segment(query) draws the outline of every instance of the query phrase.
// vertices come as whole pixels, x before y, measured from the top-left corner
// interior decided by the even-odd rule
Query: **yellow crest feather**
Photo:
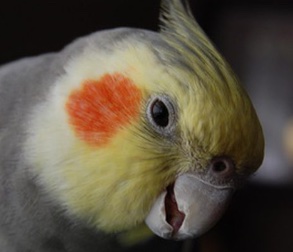
[[[165,41],[170,47],[166,48],[162,53],[166,55],[164,58],[170,66],[170,71],[180,84],[186,88],[185,100],[189,97],[192,101],[186,102],[181,122],[183,123],[182,128],[193,132],[186,133],[186,138],[191,138],[196,135],[197,145],[207,150],[204,150],[212,155],[219,155],[226,153],[230,153],[233,158],[238,161],[238,167],[245,165],[245,171],[250,172],[258,168],[262,161],[263,157],[263,150],[264,142],[261,128],[257,116],[248,96],[239,83],[237,78],[229,65],[226,61],[220,54],[193,17],[187,1],[178,0],[162,1],[162,9],[161,18],[162,24],[160,33]],[[247,162],[249,158],[251,162]]]

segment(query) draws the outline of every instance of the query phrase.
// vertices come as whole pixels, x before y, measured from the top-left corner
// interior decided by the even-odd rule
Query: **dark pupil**
[[[162,101],[158,100],[155,100],[151,109],[151,113],[154,121],[158,126],[165,127],[168,125],[169,121],[169,114],[168,110],[166,106]]]

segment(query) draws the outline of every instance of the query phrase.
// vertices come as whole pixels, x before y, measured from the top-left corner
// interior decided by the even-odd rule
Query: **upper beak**
[[[208,182],[199,177],[195,174],[191,173],[187,173],[180,176],[176,179],[174,184],[169,186],[166,190],[162,192],[155,202],[146,219],[146,223],[154,233],[163,238],[182,239],[199,236],[215,225],[215,224],[223,214],[234,191],[234,187],[228,184],[224,185],[216,185]]]

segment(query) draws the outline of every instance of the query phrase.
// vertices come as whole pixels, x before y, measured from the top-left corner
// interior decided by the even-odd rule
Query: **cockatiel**
[[[162,24],[160,32],[123,28],[95,33],[75,41],[60,52],[25,59],[3,66],[0,70],[0,182],[0,252],[25,252],[66,251],[71,252],[120,251],[116,235],[145,224],[158,236],[177,240],[198,236],[213,226],[222,214],[233,192],[239,184],[259,167],[263,158],[264,141],[261,127],[253,106],[228,65],[216,50],[193,18],[189,8],[179,0],[165,0],[162,4],[161,20]]]

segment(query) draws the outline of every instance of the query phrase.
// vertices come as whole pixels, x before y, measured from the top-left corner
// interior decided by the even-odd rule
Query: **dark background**
[[[232,65],[251,97],[262,122],[266,139],[266,157],[260,170],[245,188],[237,192],[227,213],[215,228],[198,240],[201,252],[244,252],[248,251],[293,252],[293,179],[292,150],[286,148],[285,141],[293,142],[293,137],[289,134],[284,136],[284,132],[293,131],[289,123],[293,118],[293,1],[271,0],[267,1],[255,0],[190,0],[193,11],[199,23]],[[98,30],[124,26],[156,30],[158,25],[159,0],[115,0],[61,1],[51,2],[31,0],[25,1],[11,1],[2,1],[0,12],[0,64],[15,60],[22,57],[31,56],[53,51],[58,51],[75,38],[79,37]],[[166,247],[173,246],[173,244],[166,243]]]

